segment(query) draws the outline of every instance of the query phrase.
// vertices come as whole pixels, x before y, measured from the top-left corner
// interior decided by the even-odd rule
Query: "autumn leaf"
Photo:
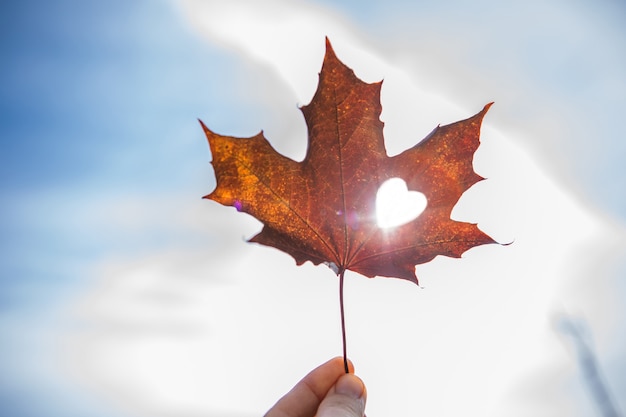
[[[436,128],[424,139],[411,148],[395,156],[387,156],[384,144],[380,97],[382,82],[369,84],[358,79],[352,70],[339,61],[327,39],[326,50],[317,90],[310,104],[301,108],[308,128],[308,149],[303,162],[297,162],[276,152],[261,132],[254,137],[240,138],[218,135],[210,130],[201,122],[209,142],[217,183],[215,190],[205,197],[253,216],[264,224],[262,231],[249,241],[277,248],[291,255],[299,265],[309,260],[315,264],[326,263],[339,271],[352,270],[368,277],[381,276],[402,278],[417,283],[414,265],[428,262],[438,255],[457,257],[472,247],[496,242],[473,224],[449,219],[451,211],[463,193],[482,178],[473,171],[472,157],[478,147],[481,122],[490,105],[468,119]],[[395,227],[380,227],[376,217],[376,199],[378,190],[385,181],[394,178],[403,178],[409,190],[422,193],[426,198],[426,208],[416,219]]]

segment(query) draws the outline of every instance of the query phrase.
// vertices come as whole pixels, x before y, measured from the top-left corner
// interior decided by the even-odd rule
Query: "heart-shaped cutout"
[[[427,205],[427,199],[423,193],[415,191],[409,191],[405,182],[400,178],[391,178],[383,183],[377,191],[376,200],[376,213],[377,223],[379,227],[387,229],[396,227],[407,223],[417,218],[425,209]]]

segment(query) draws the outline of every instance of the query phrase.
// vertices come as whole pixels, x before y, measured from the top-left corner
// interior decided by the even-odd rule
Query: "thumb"
[[[352,374],[344,374],[338,379],[336,383],[330,390],[318,408],[317,417],[363,417],[364,413],[367,393],[365,386],[361,379]]]

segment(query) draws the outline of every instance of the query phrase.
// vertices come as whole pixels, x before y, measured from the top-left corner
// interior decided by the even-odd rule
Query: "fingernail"
[[[363,382],[357,377],[352,374],[344,374],[337,382],[335,388],[336,393],[348,396],[355,399],[359,399],[363,396],[365,389]]]

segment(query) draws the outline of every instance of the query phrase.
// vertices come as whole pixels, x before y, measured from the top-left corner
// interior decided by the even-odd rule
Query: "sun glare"
[[[391,178],[383,183],[378,190],[376,197],[376,214],[378,226],[385,229],[393,228],[407,223],[417,218],[425,209],[427,205],[427,199],[423,193],[415,191],[409,191],[405,182],[400,178]]]

